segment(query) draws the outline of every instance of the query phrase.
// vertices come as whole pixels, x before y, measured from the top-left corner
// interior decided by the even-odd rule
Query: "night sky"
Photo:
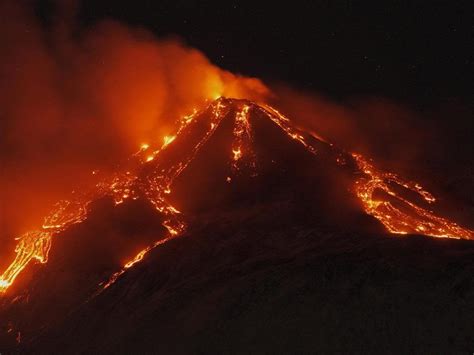
[[[79,13],[82,26],[107,18],[146,28],[158,36],[178,35],[188,44],[201,50],[217,65],[230,71],[259,77],[265,80],[286,82],[298,87],[320,92],[335,98],[353,95],[375,95],[419,103],[458,98],[465,102],[472,100],[473,56],[473,7],[471,1],[375,1],[371,2],[337,1],[250,2],[226,1],[217,2],[164,0],[160,1],[104,1],[86,0],[81,3]]]

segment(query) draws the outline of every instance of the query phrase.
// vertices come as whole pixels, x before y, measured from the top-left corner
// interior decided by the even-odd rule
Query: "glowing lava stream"
[[[242,159],[245,154],[249,161],[248,165],[251,170],[252,177],[255,175],[256,161],[255,155],[252,149],[252,132],[249,117],[249,113],[251,109],[251,105],[245,104],[235,113],[235,122],[233,132],[234,140],[232,146],[232,159],[231,167],[234,174],[239,171],[239,166],[242,162]]]
[[[175,178],[183,171],[217,127],[224,116],[224,106],[220,99],[211,104],[212,114],[212,127],[184,159],[165,168],[161,167],[155,167],[149,176],[141,177],[128,171],[124,174],[120,173],[115,174],[110,180],[98,182],[92,192],[86,195],[74,195],[72,199],[60,201],[45,219],[41,230],[28,232],[18,238],[18,243],[15,249],[16,256],[14,260],[0,277],[0,294],[5,292],[30,262],[35,260],[41,263],[47,263],[53,236],[67,229],[71,226],[82,222],[87,218],[88,208],[93,201],[110,195],[118,205],[128,198],[137,199],[139,193],[149,200],[155,208],[167,218],[163,223],[164,227],[168,230],[168,236],[141,251],[130,261],[125,264],[123,269],[113,275],[103,288],[108,287],[125,271],[141,260],[148,251],[172,238],[181,234],[186,226],[179,216],[180,212],[166,201],[165,195],[170,193],[170,186]],[[149,155],[142,161],[142,165],[149,164],[184,130],[191,124],[198,113],[195,111],[192,115],[183,117],[176,136],[165,136],[163,146]],[[148,144],[143,144],[138,152],[131,157],[138,157],[149,148]]]
[[[135,199],[144,196],[165,218],[163,225],[168,231],[167,235],[141,251],[105,282],[101,284],[102,289],[106,289],[128,270],[141,261],[149,251],[182,234],[186,227],[180,213],[165,198],[171,191],[171,186],[173,182],[189,164],[217,129],[233,103],[237,103],[238,107],[235,111],[234,140],[232,145],[231,160],[232,171],[236,174],[245,157],[252,172],[255,167],[255,155],[252,148],[251,126],[249,116],[251,110],[259,111],[279,127],[292,139],[298,142],[312,154],[317,155],[320,145],[330,146],[335,153],[337,164],[340,160],[353,161],[356,171],[356,177],[353,192],[360,200],[366,213],[378,219],[390,233],[401,234],[415,233],[436,237],[474,239],[474,231],[463,228],[453,222],[441,217],[400,195],[390,186],[397,185],[401,188],[417,193],[427,203],[432,203],[436,200],[418,184],[404,181],[396,175],[378,170],[359,154],[351,154],[335,147],[318,136],[295,127],[289,119],[275,109],[267,105],[260,106],[249,101],[219,98],[202,111],[184,117],[175,136],[165,136],[162,147],[144,156],[149,149],[148,144],[143,144],[140,150],[131,157],[140,159],[142,167],[150,168],[144,174],[127,172],[114,174],[111,179],[100,181],[89,194],[74,194],[72,199],[60,201],[50,215],[45,218],[41,229],[28,232],[18,238],[18,243],[15,249],[16,256],[14,260],[0,277],[0,293],[4,293],[32,260],[46,264],[53,236],[86,219],[90,203],[105,196],[111,196],[117,205],[130,198]],[[197,115],[208,110],[212,112],[203,135],[186,154],[176,161],[172,162],[161,159],[163,152],[194,123]],[[380,198],[373,195],[379,191],[384,193]],[[231,178],[227,176],[227,182],[232,182]]]
[[[169,218],[163,222],[163,226],[168,230],[168,236],[155,242],[151,245],[141,251],[131,260],[127,262],[121,270],[113,274],[106,283],[102,285],[102,290],[108,289],[116,280],[128,270],[142,260],[147,253],[156,247],[165,243],[183,233],[186,226],[180,217],[180,212],[167,202],[164,195],[171,193],[171,186],[174,180],[189,164],[194,158],[201,147],[205,144],[215,131],[226,114],[225,107],[221,100],[217,100],[211,105],[212,111],[210,127],[203,137],[184,158],[176,163],[169,166],[157,165],[151,175],[146,177],[143,192],[147,198],[159,212],[163,214]],[[165,143],[161,150],[155,153],[155,156],[176,138],[193,120],[195,113],[191,116],[186,116],[183,120],[181,126],[176,135],[170,140],[165,139]]]
[[[389,184],[397,185],[414,192],[421,196],[426,203],[431,203],[435,202],[435,198],[429,193],[422,188],[419,184],[405,181],[393,173],[388,173],[379,171],[360,155],[354,153],[353,156],[359,168],[366,176],[357,181],[355,187],[355,192],[363,204],[366,212],[379,220],[386,228],[389,232],[397,234],[422,234],[434,237],[464,239],[474,239],[474,231],[469,230],[461,227],[457,224],[442,217],[437,216],[432,212],[419,206],[405,198],[395,191]],[[382,191],[406,208],[396,207],[392,201],[375,198],[374,194],[377,190]]]
[[[437,216],[432,212],[403,197],[392,188],[390,183],[419,194],[426,203],[433,203],[436,199],[430,193],[426,191],[417,183],[405,181],[395,174],[379,171],[361,155],[355,153],[349,154],[337,148],[338,153],[336,160],[338,164],[341,157],[345,160],[355,162],[362,177],[356,179],[354,186],[354,192],[361,201],[365,212],[379,220],[391,234],[421,234],[433,237],[461,239],[474,239],[474,231],[461,227],[457,224],[442,217]],[[291,121],[269,105],[262,105],[270,118],[292,138],[300,143],[313,154],[317,154],[317,148],[310,143],[316,139],[326,143],[333,147],[331,143],[326,142],[318,136],[301,131],[291,125]],[[391,199],[386,197],[375,197],[374,193],[382,191],[393,199],[398,201],[404,207],[397,207]]]
[[[462,239],[474,239],[474,231],[461,227],[457,224],[441,217],[437,216],[432,212],[403,197],[389,186],[393,184],[416,193],[422,197],[425,202],[430,203],[435,202],[435,198],[417,183],[405,181],[395,174],[379,171],[366,160],[362,155],[354,153],[348,154],[342,150],[338,150],[337,163],[341,156],[347,161],[354,161],[359,171],[363,176],[355,180],[354,192],[361,201],[366,213],[378,219],[390,233],[399,234],[421,234],[434,237]],[[312,153],[316,154],[317,150],[310,142],[316,139],[325,142],[319,136],[309,135],[305,140],[305,133],[291,126],[291,121],[273,108],[263,105],[264,109],[270,114],[270,118],[292,138],[299,142]],[[375,197],[374,194],[379,191],[383,191],[393,199],[397,200],[404,207],[397,207],[389,198]]]

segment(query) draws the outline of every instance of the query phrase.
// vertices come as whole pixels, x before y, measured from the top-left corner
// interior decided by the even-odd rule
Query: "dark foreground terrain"
[[[258,174],[254,174],[251,161],[233,174],[229,183],[229,154],[232,150],[234,117],[242,102],[233,100],[231,110],[212,136],[173,184],[170,201],[181,211],[188,226],[186,232],[151,251],[142,261],[102,292],[98,292],[109,277],[141,250],[166,235],[162,217],[146,200],[128,201],[117,206],[105,198],[94,202],[85,222],[73,226],[55,236],[47,265],[30,265],[0,301],[0,354],[115,354],[119,353],[202,354],[354,353],[373,354],[472,354],[474,350],[474,241],[388,235],[379,222],[366,214],[350,189],[359,172],[350,164],[338,166],[333,146],[320,141],[317,155],[313,155],[258,112],[251,117]],[[181,161],[202,137],[191,129],[189,134],[179,139],[163,153],[160,167],[168,167]],[[453,218],[471,224],[474,204],[465,183],[455,182],[448,190],[454,189],[456,199],[466,201],[454,203]],[[209,112],[205,111],[197,125],[208,131]]]
[[[191,225],[188,233],[157,248],[139,265],[100,295],[85,302],[84,286],[78,280],[92,281],[91,270],[75,270],[76,282],[67,286],[67,291],[50,280],[45,297],[44,286],[33,285],[29,302],[22,311],[24,339],[19,345],[11,345],[3,353],[202,353],[389,353],[472,353],[474,346],[474,242],[438,239],[417,236],[397,237],[379,233],[362,235],[313,224],[297,227],[290,221],[285,221],[279,213],[287,208],[277,205],[220,213],[219,218],[202,216]],[[32,320],[25,313],[34,314],[42,329],[27,325]],[[55,269],[52,261],[48,275],[60,275],[66,271],[60,268]],[[93,221],[84,227],[95,231]],[[51,316],[62,307],[61,315]]]

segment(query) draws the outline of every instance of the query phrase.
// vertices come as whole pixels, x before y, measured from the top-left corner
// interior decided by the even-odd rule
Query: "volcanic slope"
[[[386,231],[399,234],[420,233],[440,237],[472,239],[474,232],[433,213],[429,207],[436,199],[418,184],[406,181],[395,175],[379,171],[365,157],[343,151],[312,134],[299,129],[273,108],[248,101],[220,98],[205,109],[183,119],[175,136],[165,137],[164,144],[156,148],[144,147],[113,177],[100,182],[71,206],[81,206],[79,214],[69,211],[66,219],[60,209],[53,212],[53,223],[45,223],[41,231],[49,233],[48,248],[41,250],[45,264],[36,267],[24,262],[32,253],[16,254],[23,267],[1,301],[0,318],[5,331],[0,341],[12,349],[35,352],[64,348],[67,352],[132,350],[132,344],[143,344],[138,350],[226,351],[225,346],[235,332],[246,339],[242,349],[267,350],[311,345],[343,350],[345,345],[335,345],[336,339],[324,343],[325,330],[318,328],[319,335],[312,344],[310,332],[301,339],[287,327],[308,327],[308,323],[330,323],[335,336],[348,337],[349,344],[356,345],[358,319],[354,318],[336,332],[338,312],[355,312],[356,304],[344,293],[341,299],[347,306],[330,303],[328,314],[309,312],[307,318],[301,316],[302,309],[294,309],[300,292],[315,300],[310,309],[346,286],[362,298],[361,320],[374,296],[380,311],[394,299],[410,297],[391,288],[392,283],[401,282],[405,290],[412,288],[416,298],[406,304],[414,309],[424,302],[427,307],[416,316],[418,320],[429,319],[426,312],[437,303],[436,287],[449,294],[441,302],[453,304],[454,313],[446,311],[444,316],[448,322],[471,290],[471,279],[461,265],[471,266],[468,256],[473,251],[470,242],[420,239],[393,240],[386,237]],[[392,336],[401,341],[400,350],[429,348],[414,348],[409,334],[388,324],[384,314],[375,315],[374,322],[359,334],[378,332],[381,336],[365,348],[373,351]],[[239,324],[247,328],[260,317],[267,320],[270,330],[290,334],[273,348],[264,338],[258,340],[233,328]],[[466,313],[455,328],[460,335],[435,341],[436,346],[454,345],[466,349],[472,340],[464,327],[471,320]],[[414,264],[415,250],[421,246],[435,254],[427,258],[426,276],[430,284],[422,280],[422,266]],[[179,329],[181,322],[188,325],[184,334],[191,340],[188,347],[171,341],[170,333]],[[451,291],[450,277],[461,277],[462,295]],[[455,270],[438,279],[437,274],[457,256]],[[430,334],[429,340],[439,335],[426,321],[417,334]],[[256,283],[270,286],[255,301],[252,295]],[[388,287],[377,278],[388,271],[389,290],[381,296],[376,293]],[[398,303],[402,313],[400,321],[408,321],[411,310]],[[327,283],[331,291],[311,287],[313,271],[316,284]],[[337,274],[336,281],[326,280],[325,269]],[[308,293],[289,280],[293,278],[308,286]],[[241,277],[245,280],[237,300],[229,295],[240,288]],[[212,341],[210,333],[221,334],[220,340]],[[284,306],[287,299],[289,309],[281,312],[277,305]],[[255,304],[262,310],[245,313]],[[213,325],[220,322],[223,328],[220,333]],[[267,309],[262,306],[266,297],[270,299]],[[366,295],[374,286],[376,295]],[[264,331],[264,323],[253,330]],[[22,334],[21,343],[16,345],[18,334]],[[94,326],[86,324],[85,319],[93,320]],[[397,269],[392,275],[388,264]],[[151,314],[158,314],[156,325]],[[77,341],[70,340],[77,333]]]

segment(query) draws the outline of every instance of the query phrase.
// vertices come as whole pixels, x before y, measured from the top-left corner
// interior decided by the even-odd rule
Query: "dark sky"
[[[473,100],[474,54],[474,6],[472,1],[465,0],[399,1],[392,0],[376,1],[254,1],[140,0],[78,0],[80,22],[82,27],[107,18],[146,28],[158,36],[178,35],[190,45],[203,51],[211,61],[224,69],[269,80],[280,81],[327,94],[333,97],[371,94],[420,103],[457,98],[469,103]],[[38,13],[46,20],[51,17],[53,0],[38,0]]]
[[[335,97],[348,95],[373,94],[417,102],[442,100],[456,97],[466,101],[472,99],[474,19],[472,1],[315,1],[250,2],[228,1],[214,2],[187,0],[162,0],[108,1],[86,0],[81,3],[80,18],[82,23],[91,23],[107,17],[147,28],[159,36],[177,34],[189,44],[203,51],[215,64],[232,71],[273,80],[289,82],[296,86],[322,92]]]

